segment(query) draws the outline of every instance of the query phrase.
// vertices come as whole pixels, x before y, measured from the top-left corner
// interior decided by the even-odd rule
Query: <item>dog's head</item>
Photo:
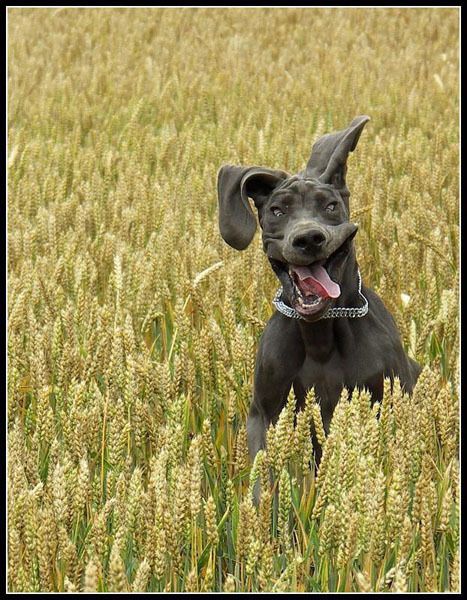
[[[230,246],[239,250],[245,249],[253,238],[256,228],[256,220],[248,199],[252,199],[257,210],[262,233],[263,247],[277,276],[281,282],[286,301],[307,321],[317,320],[334,303],[341,293],[340,285],[352,248],[352,241],[357,231],[357,225],[349,222],[349,192],[345,181],[347,157],[355,148],[363,128],[370,117],[360,116],[354,119],[347,129],[321,137],[314,145],[305,171],[293,176],[283,171],[259,167],[241,167],[226,165],[219,170],[218,178],[219,222],[221,235]]]

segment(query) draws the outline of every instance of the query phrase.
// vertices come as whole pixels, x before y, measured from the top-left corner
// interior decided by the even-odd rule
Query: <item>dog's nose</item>
[[[312,229],[305,233],[296,236],[293,241],[292,244],[293,247],[304,252],[311,252],[318,249],[322,246],[325,241],[325,236],[323,232],[317,229]]]

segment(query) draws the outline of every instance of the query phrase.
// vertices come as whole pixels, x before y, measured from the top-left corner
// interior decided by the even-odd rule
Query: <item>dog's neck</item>
[[[326,362],[329,358],[332,352],[340,349],[346,351],[342,346],[345,341],[350,338],[342,332],[349,329],[351,319],[344,318],[342,319],[323,319],[313,322],[309,322],[303,319],[298,319],[297,322],[305,347],[306,354],[318,362]],[[353,250],[348,260],[340,285],[341,289],[341,294],[335,303],[335,307],[347,307],[360,306],[361,302],[360,296],[358,290],[358,266],[355,256],[355,251]]]

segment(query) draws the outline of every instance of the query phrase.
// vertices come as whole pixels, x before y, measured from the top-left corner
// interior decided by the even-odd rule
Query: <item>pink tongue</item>
[[[300,281],[300,288],[305,294],[312,293],[324,297],[337,298],[340,294],[340,286],[331,280],[325,268],[321,265],[303,266],[291,266],[292,270],[296,273]]]

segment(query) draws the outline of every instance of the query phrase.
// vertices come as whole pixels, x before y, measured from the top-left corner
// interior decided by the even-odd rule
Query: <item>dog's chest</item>
[[[379,388],[379,376],[375,381],[375,371],[372,364],[365,361],[359,361],[357,357],[352,361],[343,361],[337,352],[332,354],[327,362],[318,362],[307,356],[293,384],[299,399],[303,401],[307,390],[313,387],[323,409],[333,410],[339,399],[344,386],[350,389],[357,387],[368,387],[372,393],[376,383]]]
[[[346,371],[340,361],[333,357],[326,363],[319,363],[307,356],[297,378],[297,383],[306,391],[313,386],[322,400],[332,400],[339,397],[340,393],[348,378]]]

